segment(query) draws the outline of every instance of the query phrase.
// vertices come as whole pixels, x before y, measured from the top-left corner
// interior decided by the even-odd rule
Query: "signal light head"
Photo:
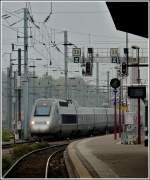
[[[128,63],[124,62],[122,64],[122,73],[123,75],[127,75],[128,73],[128,69],[127,64]]]

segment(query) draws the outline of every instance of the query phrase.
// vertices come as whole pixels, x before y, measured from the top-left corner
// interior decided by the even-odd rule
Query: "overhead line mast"
[[[64,31],[64,66],[65,80],[65,98],[67,101],[68,97],[68,81],[67,80],[68,76],[68,72],[67,57],[67,49],[68,51],[67,42],[68,42],[67,39],[67,31]]]
[[[23,95],[24,103],[24,138],[27,139],[28,137],[28,16],[27,18],[28,13],[28,9],[26,8],[24,8],[24,91]]]

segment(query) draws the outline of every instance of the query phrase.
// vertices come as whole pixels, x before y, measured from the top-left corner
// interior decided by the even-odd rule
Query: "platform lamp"
[[[138,135],[137,139],[137,143],[140,144],[141,144],[141,133],[140,126],[141,122],[140,111],[140,98],[138,98],[138,115],[137,130]],[[138,74],[137,81],[139,85],[140,83],[140,76],[139,61],[139,49],[141,49],[137,46],[131,46],[133,47],[131,48],[136,50],[136,55],[137,59],[138,63],[137,61],[138,67]]]

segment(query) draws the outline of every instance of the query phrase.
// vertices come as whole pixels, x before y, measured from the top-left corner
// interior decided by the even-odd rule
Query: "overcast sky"
[[[51,7],[51,2],[32,2],[27,4],[36,24],[41,27],[39,31],[32,23],[28,25],[33,27],[28,29],[30,34],[31,32],[34,38],[29,40],[29,45],[34,46],[29,49],[29,58],[43,58],[42,62],[36,62],[38,74],[40,72],[41,75],[43,73],[51,66],[43,67],[43,65],[48,65],[51,58],[52,62],[52,67],[56,66],[63,70],[64,61],[64,57],[63,53],[64,49],[63,44],[62,46],[64,36],[62,31],[67,30],[68,32],[68,41],[73,43],[77,46],[81,48],[87,49],[87,47],[100,48],[119,48],[122,50],[126,46],[125,42],[126,38],[126,32],[117,31],[111,17],[106,5],[105,2],[52,2],[52,14],[50,18],[45,25],[42,23],[49,14]],[[17,39],[17,30],[19,36],[23,36],[23,20],[22,22],[23,16],[22,10],[14,11],[25,7],[26,3],[24,2],[2,2],[2,15],[9,14],[11,17],[2,20],[2,36],[3,64],[4,69],[8,66],[9,60],[9,56],[3,54],[7,52],[11,52],[11,42],[19,45],[23,44],[23,39]],[[141,47],[146,52],[148,48],[147,47],[148,39],[133,35],[129,34],[129,48],[133,45],[137,45]],[[100,64],[100,80],[106,79],[106,73],[109,69],[111,77],[113,77],[116,71],[112,68],[115,64]],[[70,73],[69,76],[80,76],[81,74],[81,69],[79,64],[75,64],[69,63],[69,71],[79,70],[80,73]],[[59,52],[53,47],[48,48],[50,40],[55,41],[62,53]],[[65,76],[58,72],[54,72],[50,67],[48,72],[56,77]],[[17,58],[17,53],[13,51],[13,58]],[[9,26],[18,21],[20,21],[16,25]],[[29,60],[29,64],[32,65],[33,61]],[[95,78],[95,68],[94,70],[94,74],[92,78]],[[46,44],[45,46],[40,42],[44,42]],[[16,48],[20,48],[17,45]],[[68,51],[71,52],[71,49]]]

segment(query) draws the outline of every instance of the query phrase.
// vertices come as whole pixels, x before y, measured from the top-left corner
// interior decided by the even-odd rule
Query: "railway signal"
[[[111,87],[115,89],[119,87],[120,85],[120,80],[116,78],[115,78],[111,80],[110,83]]]
[[[121,71],[122,69],[122,75],[127,75],[128,74],[128,70],[127,63],[126,62],[122,62]]]
[[[89,48],[87,49],[88,55],[87,59],[88,59],[86,63],[85,64],[85,73],[82,72],[83,75],[87,76],[91,76],[92,75],[93,63],[93,48]]]
[[[88,54],[93,54],[93,48],[88,48]]]
[[[90,62],[93,62],[93,48],[89,48],[87,49],[88,53],[88,58]]]
[[[85,75],[92,75],[92,63],[90,62],[86,62],[86,71]]]
[[[116,103],[116,99],[117,89],[120,85],[120,80],[116,78],[115,78],[111,80],[110,83],[111,87],[114,88],[114,93],[115,97],[114,104],[114,139],[117,139],[117,114]]]

